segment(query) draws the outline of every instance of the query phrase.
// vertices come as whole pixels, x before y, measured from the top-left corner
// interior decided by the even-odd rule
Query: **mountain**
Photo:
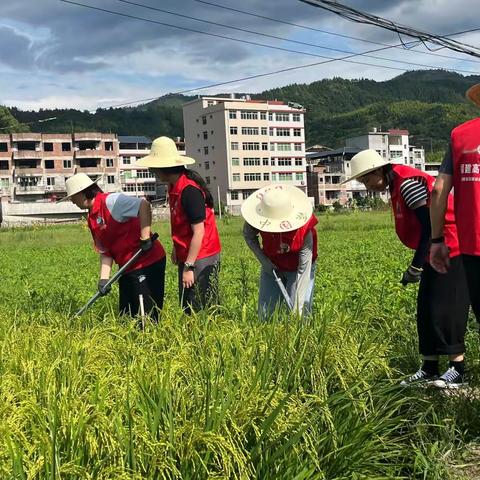
[[[473,83],[480,83],[480,76],[466,76],[441,70],[407,72],[388,81],[378,82],[370,79],[348,80],[340,78],[326,79],[307,84],[294,84],[279,88],[270,89],[258,94],[251,94],[252,98],[274,99],[299,103],[307,109],[305,124],[307,144],[323,144],[333,148],[343,145],[345,138],[363,133],[374,127],[408,129],[414,137],[414,143],[427,147],[432,150],[439,150],[445,147],[451,129],[456,125],[477,116],[479,111],[465,100],[464,93]],[[196,97],[173,94],[161,97],[151,102],[135,107],[112,109],[99,109],[93,114],[76,110],[43,110],[39,112],[23,111],[11,107],[10,112],[19,122],[30,122],[47,117],[56,116],[58,120],[30,125],[32,130],[44,132],[96,131],[115,132],[121,135],[144,135],[154,138],[161,135],[183,136],[182,104]]]
[[[15,132],[24,132],[29,131],[28,126],[24,125],[20,125],[18,120],[14,117],[6,107],[0,106],[0,134],[10,133]]]

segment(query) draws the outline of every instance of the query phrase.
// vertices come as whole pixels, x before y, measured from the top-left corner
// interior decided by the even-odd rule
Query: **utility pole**
[[[220,189],[218,183],[217,186],[217,195],[218,199],[219,215],[220,220],[222,217],[222,212],[220,196]]]

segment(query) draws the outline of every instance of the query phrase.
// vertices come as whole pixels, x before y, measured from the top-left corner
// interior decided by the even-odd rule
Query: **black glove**
[[[147,239],[140,239],[140,248],[145,252],[150,250],[153,246],[152,238],[151,237]]]
[[[103,296],[107,295],[110,291],[111,290],[111,286],[108,286],[106,289],[105,287],[109,280],[107,279],[100,279],[97,286],[99,293]]]
[[[412,266],[409,266],[407,270],[403,273],[401,281],[402,285],[406,286],[407,284],[412,283],[417,283],[420,281],[422,273],[423,270]]]

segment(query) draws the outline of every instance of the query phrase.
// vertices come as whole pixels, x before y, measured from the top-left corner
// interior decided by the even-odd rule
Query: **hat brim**
[[[361,177],[381,168],[385,166],[390,164],[390,162],[386,162],[384,163],[376,166],[357,173],[358,174],[356,174],[341,182],[340,181],[340,185],[342,185],[354,180],[356,180]]]
[[[475,104],[475,105],[480,107],[480,83],[475,85],[474,85],[467,90],[466,94],[466,98],[468,99]]]
[[[296,230],[304,226],[309,220],[313,212],[313,208],[312,204],[304,192],[294,186],[282,184],[275,184],[273,187],[279,187],[286,189],[294,207],[293,213],[280,219],[273,219],[266,216],[260,211],[261,195],[267,188],[273,188],[272,185],[259,189],[248,197],[242,204],[241,209],[241,213],[246,222],[256,229],[260,231],[271,233],[278,233]]]
[[[96,180],[92,181],[92,183],[86,187],[80,190],[73,192],[70,194],[56,201],[55,203],[60,203],[69,200],[72,196],[85,190],[91,186],[97,184],[100,180],[102,176],[101,174]]]
[[[193,158],[186,156],[182,156],[174,157],[170,159],[165,159],[156,155],[148,155],[136,161],[135,165],[140,167],[155,168],[168,168],[180,166],[190,165],[195,163],[195,160]]]

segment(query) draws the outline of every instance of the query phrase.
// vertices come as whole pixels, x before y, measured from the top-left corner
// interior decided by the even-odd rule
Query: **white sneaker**
[[[433,385],[439,388],[456,389],[463,387],[468,385],[468,383],[464,381],[464,376],[457,371],[455,367],[451,367],[436,380],[433,383]]]
[[[429,384],[438,379],[438,375],[431,375],[426,372],[420,368],[417,372],[401,382],[400,385],[402,386],[425,385]]]

